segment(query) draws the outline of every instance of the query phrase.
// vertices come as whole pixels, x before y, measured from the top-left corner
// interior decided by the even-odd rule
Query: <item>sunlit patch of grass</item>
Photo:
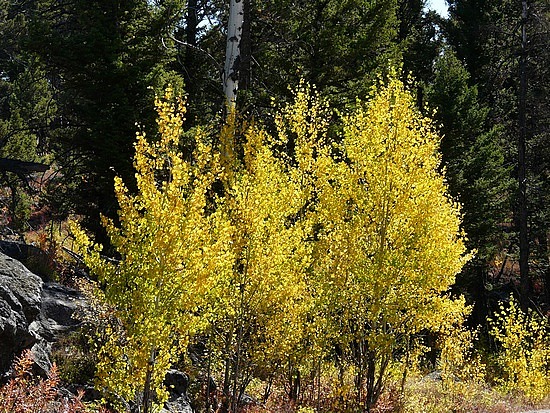
[[[441,413],[445,412],[464,413],[509,413],[523,410],[523,403],[508,396],[503,395],[496,390],[478,383],[467,383],[457,382],[450,384],[443,381],[423,378],[410,380],[406,386],[403,401],[403,413]]]

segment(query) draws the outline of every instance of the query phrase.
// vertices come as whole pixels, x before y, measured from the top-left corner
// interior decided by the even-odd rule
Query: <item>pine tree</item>
[[[548,2],[536,0],[522,2],[478,0],[453,0],[451,4],[448,38],[472,75],[471,82],[479,85],[480,101],[490,107],[489,120],[491,124],[502,128],[506,163],[514,165],[513,176],[517,183],[511,212],[514,216],[514,225],[517,239],[513,243],[517,251],[510,256],[520,263],[521,302],[524,309],[537,293],[532,288],[546,279],[545,284],[549,285],[547,266],[539,267],[538,262],[542,256],[546,263],[548,255],[546,229],[548,224],[539,219],[546,215],[540,183],[544,181],[548,153],[544,137],[548,132],[547,101],[545,91],[548,54],[546,45],[548,38]]]
[[[475,302],[474,317],[478,323],[483,323],[486,316],[487,297],[484,293],[486,285],[489,281],[487,273],[490,265],[507,247],[504,226],[508,219],[508,210],[512,188],[509,172],[505,165],[504,151],[502,137],[502,128],[489,124],[489,109],[480,104],[477,87],[469,85],[470,80],[469,75],[452,50],[446,48],[435,64],[435,80],[426,90],[426,98],[435,110],[434,119],[439,125],[443,137],[441,142],[442,162],[445,168],[449,187],[449,192],[462,206],[463,218],[462,227],[468,235],[467,248],[476,251],[476,258],[470,262],[458,279],[458,291],[465,287],[471,302]]]
[[[112,217],[116,215],[116,202],[112,187],[112,179],[119,174],[132,188],[132,137],[138,120],[146,130],[153,130],[154,113],[151,109],[154,96],[152,88],[163,89],[168,81],[176,88],[181,88],[181,78],[168,67],[173,55],[163,44],[170,43],[168,35],[178,16],[178,1],[163,2],[158,5],[142,0],[101,1],[97,2],[76,1],[66,4],[45,0],[38,3],[30,22],[30,36],[26,47],[40,56],[45,65],[50,84],[55,85],[62,130],[56,142],[57,163],[61,169],[62,182],[56,189],[55,201],[63,212],[81,214],[87,217],[89,227],[99,231],[99,212]]]
[[[24,48],[29,29],[29,17],[32,13],[34,6],[5,0],[0,3],[0,31],[2,35],[0,42],[0,125],[0,168],[2,185],[8,187],[9,195],[6,204],[12,229],[25,229],[30,213],[32,191],[29,182],[29,175],[33,172],[44,172],[48,167],[39,163],[48,152],[51,138],[54,133],[57,108],[52,88],[47,79],[43,65],[38,57]]]

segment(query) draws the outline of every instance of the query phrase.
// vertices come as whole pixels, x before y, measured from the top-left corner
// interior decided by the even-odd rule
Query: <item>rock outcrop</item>
[[[4,375],[11,365],[14,358],[21,353],[24,349],[31,348],[38,372],[42,374],[46,373],[51,366],[50,355],[51,345],[64,334],[73,331],[80,323],[72,317],[75,310],[80,306],[84,305],[84,299],[77,291],[53,282],[44,282],[41,278],[30,271],[17,260],[0,253],[0,375]]]
[[[194,413],[187,395],[183,395],[173,400],[166,401],[164,408],[159,413]]]
[[[37,319],[40,313],[41,295],[43,287],[43,281],[36,275],[32,273],[18,261],[0,253],[0,372],[4,373],[10,366],[15,355],[19,354],[23,349],[31,347],[38,341],[37,337],[29,331],[30,324]]]

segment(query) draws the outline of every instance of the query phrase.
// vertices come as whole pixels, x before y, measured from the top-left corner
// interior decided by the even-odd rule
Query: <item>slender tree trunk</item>
[[[149,413],[151,410],[153,397],[151,387],[151,382],[154,369],[156,362],[156,349],[152,347],[151,351],[150,358],[148,362],[148,368],[144,387],[142,407],[143,407],[143,413]]]
[[[272,375],[270,375],[266,382],[266,386],[264,390],[264,393],[262,398],[262,402],[265,404],[269,398],[271,394],[272,384],[273,386],[274,376]]]
[[[290,387],[289,394],[289,398],[292,402],[297,403],[300,394],[301,382],[301,377],[300,370],[292,365],[290,365],[289,378],[289,383]]]
[[[375,353],[371,350],[365,349],[365,353],[367,356],[366,389],[365,402],[365,411],[370,412],[376,401],[376,374],[376,357]]]
[[[237,390],[240,388],[241,373],[242,349],[244,337],[245,307],[245,296],[244,294],[245,290],[243,281],[241,278],[240,291],[240,307],[238,316],[238,322],[239,324],[237,332],[237,344],[234,361],[233,384],[231,399],[231,413],[236,413],[240,402],[241,392]],[[244,266],[244,274],[247,274],[247,265]],[[247,264],[249,261],[249,255],[247,258]]]
[[[317,380],[317,389],[316,406],[318,411],[320,411],[321,391],[321,359],[320,357],[317,363],[317,374],[316,372]]]
[[[205,410],[206,412],[210,412],[210,398],[212,389],[211,388],[211,370],[212,354],[210,346],[211,346],[210,341],[210,336],[207,341],[207,368],[206,383],[205,406]]]
[[[237,345],[235,357],[233,377],[233,382],[231,398],[231,413],[236,413],[240,400],[240,395],[238,391],[238,387],[240,379],[241,373],[240,369],[242,344],[243,342],[243,324],[242,317],[241,319],[238,331],[237,341]]]
[[[224,77],[223,81],[224,93],[226,97],[226,102],[230,109],[234,109],[236,104],[239,77],[240,59],[240,52],[244,14],[244,0],[230,0],[230,5],[226,47],[226,57],[224,71]]]
[[[225,355],[224,378],[222,402],[220,409],[220,412],[225,413],[229,412],[230,398],[230,391],[231,385],[230,381],[231,365],[231,346],[233,335],[229,332],[227,332],[225,338]],[[233,331],[233,329],[230,330]]]
[[[519,192],[518,207],[519,251],[521,305],[524,312],[529,304],[531,289],[528,260],[529,256],[529,249],[528,226],[526,167],[526,140],[527,136],[526,113],[527,77],[526,69],[527,63],[527,30],[526,32],[528,6],[527,5],[527,0],[522,0],[522,22],[521,26],[522,32],[521,50],[519,67],[520,73],[519,108],[519,128],[518,151],[518,188]]]
[[[357,406],[361,406],[363,398],[364,374],[364,365],[363,363],[365,355],[363,351],[363,344],[362,340],[358,340],[356,345],[356,349],[357,371],[355,379],[356,393],[357,401],[356,399]]]

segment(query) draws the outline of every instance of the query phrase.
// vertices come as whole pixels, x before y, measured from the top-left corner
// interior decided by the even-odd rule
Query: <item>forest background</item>
[[[441,171],[445,171],[449,195],[460,204],[467,251],[476,251],[458,275],[451,289],[453,297],[464,296],[466,304],[472,306],[466,325],[479,331],[478,346],[495,355],[504,345],[490,332],[501,302],[515,296],[524,314],[538,314],[539,322],[547,322],[550,309],[549,144],[549,4],[543,0],[451,0],[447,18],[426,10],[422,0],[314,0],[306,2],[244,0],[239,59],[230,77],[238,83],[237,114],[265,126],[267,132],[276,130],[276,111],[293,104],[300,85],[311,84],[329,108],[327,138],[338,144],[343,128],[338,115],[352,112],[380,92],[379,79],[396,77],[406,84],[418,112],[433,119],[440,135]],[[0,157],[4,236],[37,241],[59,259],[63,247],[69,248],[65,222],[75,216],[111,257],[121,257],[100,219],[102,215],[118,222],[121,205],[113,184],[118,176],[132,194],[139,188],[134,167],[136,132],[151,137],[159,136],[154,101],[170,85],[174,95],[186,95],[187,109],[178,146],[183,160],[193,162],[200,133],[210,136],[210,145],[222,145],[228,115],[223,85],[229,13],[229,3],[212,0],[164,1],[26,1],[0,0]],[[234,126],[232,146],[236,159],[244,158],[249,143],[245,126]],[[295,387],[300,371],[290,366],[288,399],[299,401]],[[358,404],[372,409],[376,400],[365,401],[360,391]],[[426,337],[424,344],[435,349],[434,338]],[[291,143],[286,150],[291,157],[297,143]],[[235,400],[224,408],[237,409]]]

